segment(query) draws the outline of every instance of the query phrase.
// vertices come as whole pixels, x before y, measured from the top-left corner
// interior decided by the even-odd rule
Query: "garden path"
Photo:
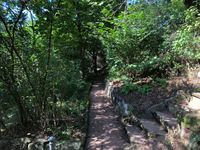
[[[94,84],[93,84],[90,96],[90,102],[89,123],[89,130],[86,149],[89,150],[121,150],[125,148],[128,144],[124,129],[123,128],[120,122],[119,116],[111,102],[112,101],[108,98],[106,96],[103,85],[100,83],[96,83]]]

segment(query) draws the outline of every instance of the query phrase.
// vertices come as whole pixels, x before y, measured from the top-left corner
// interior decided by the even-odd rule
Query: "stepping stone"
[[[166,132],[162,126],[161,126],[156,122],[152,120],[146,119],[141,119],[139,120],[140,122],[141,129],[142,127],[144,130],[147,134],[147,135],[151,137],[164,136],[166,135]]]
[[[147,143],[147,139],[146,139],[144,134],[138,127],[131,125],[125,125],[125,128],[127,132],[128,136],[130,142],[136,144],[145,144]]]
[[[166,130],[172,129],[178,127],[178,122],[176,118],[169,112],[162,112],[157,111],[153,112],[156,118],[156,120],[157,118],[162,125],[163,125]]]

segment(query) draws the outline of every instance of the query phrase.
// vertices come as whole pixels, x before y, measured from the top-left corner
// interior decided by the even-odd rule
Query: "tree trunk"
[[[18,94],[17,92],[15,95],[15,101],[17,105],[20,115],[20,120],[22,124],[22,125],[26,126],[28,121],[28,117],[24,107],[23,106],[21,102],[21,99],[19,95]]]
[[[14,99],[18,109],[20,117],[20,121],[23,126],[26,126],[28,121],[28,116],[26,112],[25,107],[23,107],[21,98],[17,90],[15,90],[15,87],[9,87],[9,84],[7,87],[9,92],[10,92]]]
[[[93,55],[92,53],[93,57],[93,70],[96,75],[97,73],[97,54],[96,50],[93,50]]]
[[[82,77],[85,78],[86,78],[86,74],[87,70],[86,72],[87,69],[85,65],[85,50],[84,39],[82,38],[83,30],[81,15],[79,10],[80,8],[79,9],[79,4],[78,2],[74,2],[74,4],[76,8],[77,19],[76,20],[76,24],[78,32],[79,48],[78,46],[79,50],[80,64],[82,73]]]
[[[7,128],[2,118],[2,115],[0,113],[0,126],[4,128],[4,129],[8,129]]]

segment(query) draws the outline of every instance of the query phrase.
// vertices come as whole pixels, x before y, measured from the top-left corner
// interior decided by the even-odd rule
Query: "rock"
[[[146,113],[152,113],[152,112],[161,110],[166,109],[165,103],[158,103],[160,104],[156,104],[147,109]]]
[[[124,100],[120,99],[119,100],[117,104],[117,108],[120,112],[121,116],[123,116],[124,117],[129,115],[130,113],[129,109],[130,111],[130,107],[129,104],[125,103]]]
[[[82,143],[79,141],[66,141],[68,142],[61,143],[57,143],[55,147],[56,147],[55,150],[80,150],[81,148]]]
[[[147,142],[147,138],[146,140],[144,133],[137,127],[132,125],[125,125],[125,128],[127,132],[128,138],[129,136],[129,140],[131,143],[138,144],[145,144]]]
[[[105,91],[107,97],[111,98],[111,94],[113,90],[113,82],[107,81]]]
[[[168,109],[173,115],[177,115],[178,111],[177,105],[173,104],[168,104]]]
[[[194,92],[193,91],[192,96],[196,97],[200,99],[200,93],[198,92]]]
[[[197,78],[200,78],[200,72],[197,72]]]
[[[28,144],[28,150],[43,150],[44,143],[48,141],[44,139],[37,139],[32,142]]]
[[[179,102],[185,100],[189,100],[189,95],[182,90],[178,90],[180,91],[177,91],[176,96],[176,101]]]
[[[178,126],[178,122],[176,118],[169,112],[162,112],[157,111],[153,112],[153,113],[158,121],[163,125],[166,130],[173,129],[177,128]]]
[[[144,129],[148,136],[153,137],[161,136],[165,136],[166,134],[165,130],[156,122],[152,120],[146,119],[139,119],[140,123],[140,126]]]
[[[171,113],[175,115],[180,114],[182,114],[196,111],[200,111],[200,99],[196,97],[192,96],[191,98],[190,96],[190,100],[189,102],[185,101],[179,102],[178,104],[174,103],[169,103],[168,105],[168,109]]]
[[[183,104],[177,104],[172,103],[168,104],[168,109],[170,113],[177,117],[182,118],[186,113],[190,112],[189,107],[188,109],[187,104],[181,103]]]
[[[190,110],[191,111],[200,111],[200,99],[196,97],[192,96],[189,103],[188,102],[188,107]]]

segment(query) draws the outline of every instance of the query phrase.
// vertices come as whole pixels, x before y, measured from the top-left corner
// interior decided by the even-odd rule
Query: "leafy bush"
[[[122,87],[121,91],[126,94],[128,94],[130,92],[136,91],[137,92],[144,95],[149,93],[151,91],[152,87],[153,86],[146,84],[142,85],[138,85],[128,82],[130,83],[125,83]]]
[[[144,84],[146,85],[143,85],[137,88],[139,89],[137,91],[142,94],[144,95],[149,93],[150,91],[151,93],[152,87],[151,85]]]
[[[161,87],[166,88],[168,84],[166,80],[167,79],[161,78],[157,78],[156,77],[155,82],[158,83]]]
[[[176,35],[175,39],[172,43],[172,52],[176,55],[174,56],[178,56],[178,58],[184,61],[190,61],[200,59],[200,14],[197,9],[198,8],[192,7],[186,11],[185,14],[185,22],[181,27],[176,33]]]
[[[140,3],[130,6],[127,12],[123,12],[113,19],[105,20],[104,25],[99,26],[99,32],[102,36],[101,39],[107,51],[107,59],[110,69],[110,76],[116,78],[124,75],[130,78],[139,77],[146,77],[150,76],[157,77],[164,76],[166,73],[172,71],[167,68],[173,68],[173,56],[171,53],[172,46],[168,46],[170,42],[171,34],[176,31],[179,27],[184,21],[184,4],[178,0],[174,0],[170,3],[166,4],[165,2],[153,3],[152,4]],[[105,23],[111,24],[109,27],[105,25]]]
[[[132,83],[125,83],[122,87],[121,91],[126,94],[128,94],[130,92],[138,89],[137,85],[136,85]]]

